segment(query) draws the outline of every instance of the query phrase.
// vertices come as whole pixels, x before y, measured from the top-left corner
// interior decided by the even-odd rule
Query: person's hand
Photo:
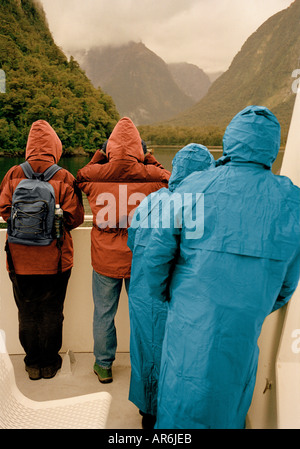
[[[106,149],[108,141],[107,139],[103,144],[101,150],[105,155],[106,153]]]

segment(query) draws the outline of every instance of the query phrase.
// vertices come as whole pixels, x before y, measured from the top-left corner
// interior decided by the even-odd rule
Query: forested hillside
[[[76,148],[81,147],[86,150],[98,148],[111,132],[119,117],[117,110],[110,96],[104,94],[100,88],[96,89],[72,57],[69,61],[55,43],[50,32],[41,6],[33,0],[0,0],[0,69],[5,72],[6,80],[6,93],[0,93],[0,151],[11,152],[24,151],[30,126],[35,120],[45,119],[52,125],[61,139],[66,152]]]

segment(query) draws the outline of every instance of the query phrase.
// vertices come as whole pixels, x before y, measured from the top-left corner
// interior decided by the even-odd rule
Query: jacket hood
[[[144,154],[142,146],[141,139],[139,132],[130,118],[124,117],[117,123],[109,138],[107,142],[106,153],[109,159],[109,160],[126,159],[134,158],[141,162],[144,161]]]
[[[280,142],[281,130],[280,125],[277,119],[271,111],[265,107],[257,106],[249,106],[240,112],[232,119],[225,132],[223,139],[223,156],[220,160],[222,164],[228,160],[243,162],[251,162],[258,163],[270,168],[275,160],[277,156],[280,146]]]
[[[25,156],[26,160],[38,160],[57,163],[62,155],[62,144],[59,138],[53,128],[49,124],[49,123],[43,120],[38,120],[32,124],[29,134],[27,143]]]
[[[201,171],[209,169],[215,167],[215,161],[213,157],[209,151],[205,146],[199,144],[191,143],[181,149],[175,156],[172,161],[172,172],[171,176],[169,180],[169,190],[173,191],[182,180],[192,173],[196,171]]]

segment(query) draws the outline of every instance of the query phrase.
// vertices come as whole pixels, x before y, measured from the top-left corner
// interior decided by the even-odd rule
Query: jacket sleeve
[[[63,185],[63,189],[60,193],[61,206],[64,212],[65,226],[67,230],[71,230],[79,226],[83,223],[84,219],[84,210],[82,198],[82,194],[80,190],[77,185],[75,178],[71,174],[67,172],[67,176]]]
[[[127,245],[132,252],[134,251],[135,243],[135,237],[138,226],[139,208],[141,206],[137,207],[134,213],[133,219],[132,219],[130,227],[128,229],[128,234]]]
[[[12,175],[13,171],[15,170],[16,166],[14,166],[8,171],[3,179],[3,180],[0,187],[0,214],[5,221],[10,217],[12,200],[12,192],[10,186],[10,182]]]
[[[144,274],[148,292],[152,298],[153,296],[163,302],[169,300],[169,285],[171,281],[173,269],[176,263],[177,255],[179,250],[180,242],[181,229],[174,225],[179,221],[177,216],[174,216],[174,210],[172,207],[172,203],[170,201],[170,216],[166,217],[165,214],[169,214],[169,210],[167,206],[157,229],[153,229],[149,241],[145,250],[143,261]],[[165,223],[170,218],[170,227],[163,227],[161,223]],[[181,210],[175,213],[181,214]]]
[[[102,164],[108,162],[108,160],[105,153],[101,150],[98,149],[94,154],[91,160],[87,165]]]
[[[95,176],[99,173],[99,166],[107,163],[108,161],[106,155],[101,150],[97,150],[94,155],[90,162],[77,172],[77,184],[79,188],[87,194],[89,193],[89,182],[95,180]]]
[[[281,290],[275,303],[272,312],[280,308],[286,304],[291,298],[297,287],[299,281],[300,275],[300,248],[292,260],[288,267],[284,281]]]
[[[145,226],[142,222],[149,214],[149,200],[151,196],[151,194],[145,198],[135,210],[133,217],[131,221],[130,226],[128,229],[128,234],[127,245],[133,253],[136,243],[136,233],[138,229],[139,228]]]
[[[127,245],[131,251],[132,253],[134,249],[134,245],[136,229],[134,228],[129,227],[128,230],[128,234]]]
[[[161,163],[159,163],[156,159],[151,153],[147,153],[144,159],[144,164],[147,165],[153,165],[162,169],[164,169],[164,168]]]

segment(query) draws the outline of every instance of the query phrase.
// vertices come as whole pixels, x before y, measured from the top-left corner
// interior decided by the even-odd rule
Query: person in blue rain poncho
[[[288,302],[297,286],[300,272],[300,190],[286,177],[274,175],[271,170],[280,146],[280,126],[276,118],[267,108],[251,105],[236,115],[228,126],[223,139],[223,157],[217,163],[218,167],[202,173],[191,174],[176,190],[176,194],[202,193],[204,198],[203,208],[198,207],[197,201],[192,202],[190,213],[182,208],[174,212],[174,221],[169,228],[154,229],[150,237],[142,263],[147,284],[147,294],[163,301],[167,301],[168,307],[159,378],[156,428],[172,429],[181,428],[241,429],[245,427],[245,418],[251,402],[255,384],[258,359],[258,349],[257,342],[263,322],[268,315]],[[197,221],[203,223],[203,230],[193,235],[192,221],[187,219],[192,214],[198,214]],[[175,226],[182,219],[182,226]]]
[[[175,156],[172,162],[172,172],[169,182],[169,189],[163,188],[151,194],[145,198],[136,210],[128,232],[128,245],[133,254],[129,295],[130,329],[131,327],[130,342],[131,376],[129,398],[139,409],[143,417],[142,424],[144,428],[153,428],[156,416],[157,384],[159,373],[161,352],[166,316],[166,304],[159,301],[153,296],[151,297],[145,294],[143,267],[142,260],[148,240],[153,228],[160,225],[159,220],[164,202],[168,200],[170,194],[174,191],[181,181],[193,172],[206,170],[215,166],[214,158],[205,146],[199,144],[191,143],[180,150]]]

